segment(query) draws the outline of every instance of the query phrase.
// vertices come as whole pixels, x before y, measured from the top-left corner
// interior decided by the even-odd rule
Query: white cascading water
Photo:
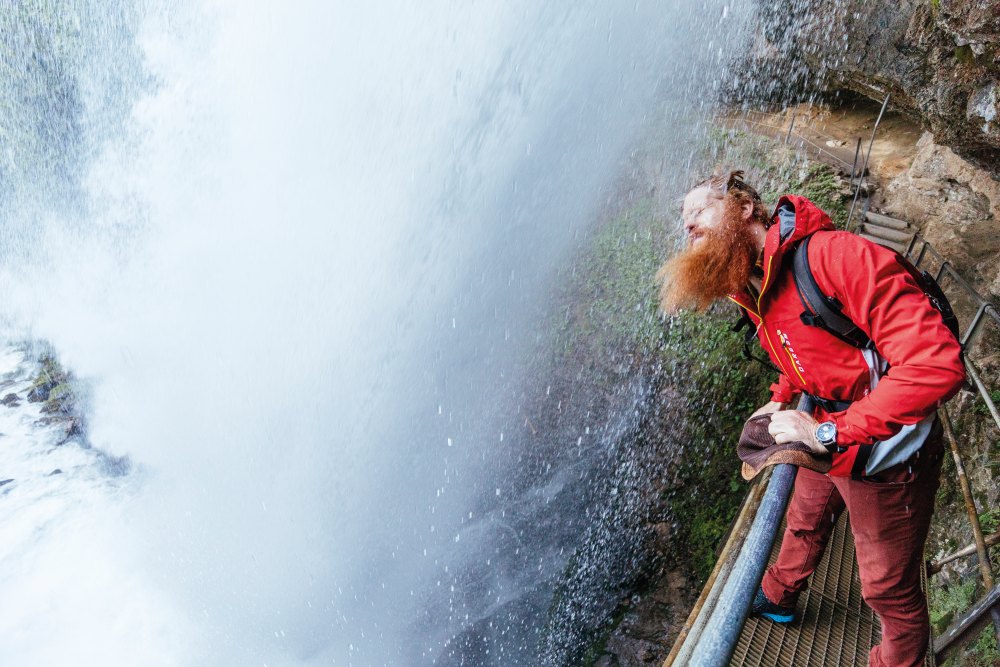
[[[53,71],[74,81],[73,144],[58,144],[67,174],[27,169],[46,140],[9,139],[4,184],[2,302],[10,338],[44,338],[89,386],[89,438],[98,452],[58,464],[69,450],[5,430],[3,465],[24,477],[2,495],[0,650],[4,663],[23,665],[448,665],[450,639],[520,594],[518,578],[498,578],[480,600],[464,591],[458,574],[472,561],[488,573],[498,530],[481,516],[505,501],[519,472],[503,435],[520,352],[537,341],[552,277],[608,197],[630,143],[648,128],[674,127],[666,160],[680,181],[743,21],[722,0],[688,3],[395,2],[178,3],[166,5],[51,1],[25,7],[70,46],[56,54],[75,69]],[[532,664],[524,627],[510,630],[512,657],[485,654],[475,664]],[[23,387],[29,363],[13,348],[2,358],[12,386]],[[123,476],[106,472],[105,458],[127,456],[134,466]],[[561,569],[556,556],[537,566],[539,580]],[[61,465],[64,474],[28,482]],[[27,109],[21,124],[46,112]]]

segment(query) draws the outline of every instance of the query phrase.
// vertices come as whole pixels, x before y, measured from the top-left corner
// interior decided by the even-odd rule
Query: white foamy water
[[[4,605],[0,606],[0,628],[5,663],[15,665],[106,664],[177,664],[187,659],[198,640],[182,614],[167,607],[154,582],[144,572],[143,556],[120,537],[130,523],[124,511],[135,497],[135,478],[123,474],[122,463],[84,446],[80,436],[67,436],[67,423],[42,412],[43,402],[28,402],[27,396],[41,367],[22,348],[8,347],[0,352],[0,395],[17,399],[0,407],[0,525],[4,526],[0,547],[0,584],[4,591]]]
[[[96,20],[84,0],[62,4],[68,17],[53,44],[82,44],[59,55],[72,61],[77,107],[59,107],[79,143],[63,171],[7,200],[2,299],[9,330],[51,341],[65,364],[91,383],[90,439],[102,456],[72,444],[56,447],[28,405],[0,413],[13,448],[0,476],[18,481],[0,489],[8,604],[0,614],[0,653],[14,665],[434,665],[452,637],[531,586],[527,573],[481,600],[458,602],[455,573],[470,562],[487,563],[500,525],[474,524],[482,507],[493,508],[519,469],[501,435],[519,377],[511,377],[521,353],[546,333],[540,317],[556,270],[610,194],[629,144],[644,127],[676,127],[665,162],[682,174],[727,55],[738,20],[714,1],[697,11],[655,3],[461,3],[225,2],[122,5]],[[38,158],[27,138],[10,149],[9,174],[42,179],[18,166]],[[105,456],[128,456],[136,467],[124,478],[108,474]],[[31,366],[12,350],[3,362],[20,370],[12,390],[22,392]],[[432,604],[449,611],[438,620],[421,616]],[[125,16],[114,31],[100,21]],[[507,664],[485,654],[481,664]]]

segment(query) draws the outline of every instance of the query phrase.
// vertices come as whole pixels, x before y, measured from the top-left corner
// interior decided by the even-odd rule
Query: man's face
[[[708,186],[697,188],[688,193],[684,199],[682,209],[683,228],[687,237],[687,248],[693,248],[703,240],[707,231],[717,229],[721,226],[724,212],[723,201]]]
[[[749,203],[742,205],[732,198],[725,200],[717,197],[705,186],[687,193],[682,208],[684,229],[687,236],[687,247],[667,262],[657,274],[662,283],[661,300],[664,311],[673,312],[682,307],[707,308],[712,301],[743,289],[746,284],[757,253],[755,238],[748,220],[754,206]]]

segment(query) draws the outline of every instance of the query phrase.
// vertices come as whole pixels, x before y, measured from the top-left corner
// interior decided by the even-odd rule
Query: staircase
[[[868,211],[863,214],[858,234],[862,237],[894,250],[902,254],[906,253],[917,230],[905,221]]]

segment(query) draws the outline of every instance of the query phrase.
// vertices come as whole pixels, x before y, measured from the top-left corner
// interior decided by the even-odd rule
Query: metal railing
[[[675,664],[702,667],[726,665],[734,651],[780,526],[793,486],[798,468],[787,463],[773,466],[769,479],[751,490],[710,578],[711,588],[707,585],[663,666]],[[812,412],[814,405],[810,396],[802,396],[798,410]],[[752,515],[750,529],[745,528]],[[754,497],[764,496],[758,502]]]
[[[889,99],[889,95],[887,94],[882,105],[879,115],[873,128],[868,150],[864,159],[864,164],[860,172],[859,181],[855,190],[850,211],[845,225],[845,229],[850,231],[852,219],[859,196],[862,190],[861,186],[867,171],[877,131],[888,104]],[[855,166],[851,168],[853,175],[855,169],[859,151],[855,152]],[[855,186],[852,176],[851,187]]]
[[[740,118],[729,117],[729,120],[742,122],[747,128],[760,128],[770,131],[765,133],[779,139],[783,136],[785,145],[791,143],[794,136],[800,147],[807,146],[814,151],[837,163],[839,167],[845,170],[852,168],[852,163],[843,159],[799,130],[796,125],[797,110],[793,109],[788,126],[769,122],[774,119],[774,114],[767,114],[763,112],[743,111]],[[830,141],[840,141],[815,127],[810,126],[809,131],[822,139]],[[856,168],[858,158],[856,154],[854,167]],[[715,122],[720,122],[721,118],[717,118]]]
[[[984,402],[996,425],[1000,430],[1000,414],[990,393],[982,381],[980,370],[971,359],[971,353],[980,338],[979,334],[984,324],[991,321],[1000,327],[1000,309],[976,290],[972,285],[955,270],[951,262],[942,256],[920,233],[915,233],[904,254],[917,269],[925,269],[924,262],[929,257],[939,264],[934,278],[946,291],[949,283],[958,287],[975,305],[976,311],[961,338],[961,342],[965,351],[965,362],[967,373],[980,397]],[[913,254],[919,246],[919,251]]]
[[[936,660],[940,661],[992,619],[995,631],[1000,640],[1000,607],[997,603],[998,590],[993,574],[989,551],[992,541],[984,535],[971,484],[947,408],[943,406],[938,411],[952,455],[969,522],[973,535],[973,544],[926,566],[928,577],[940,572],[945,564],[964,557],[977,555],[980,574],[986,594],[934,641],[933,649]],[[990,392],[983,382],[981,372],[974,360],[974,349],[980,340],[982,328],[989,323],[1000,327],[1000,310],[980,293],[920,234],[915,233],[904,254],[918,269],[927,270],[926,261],[937,262],[935,278],[944,290],[956,290],[974,304],[975,312],[960,339],[964,350],[964,363],[971,388],[982,401],[1000,432],[1000,414]]]

